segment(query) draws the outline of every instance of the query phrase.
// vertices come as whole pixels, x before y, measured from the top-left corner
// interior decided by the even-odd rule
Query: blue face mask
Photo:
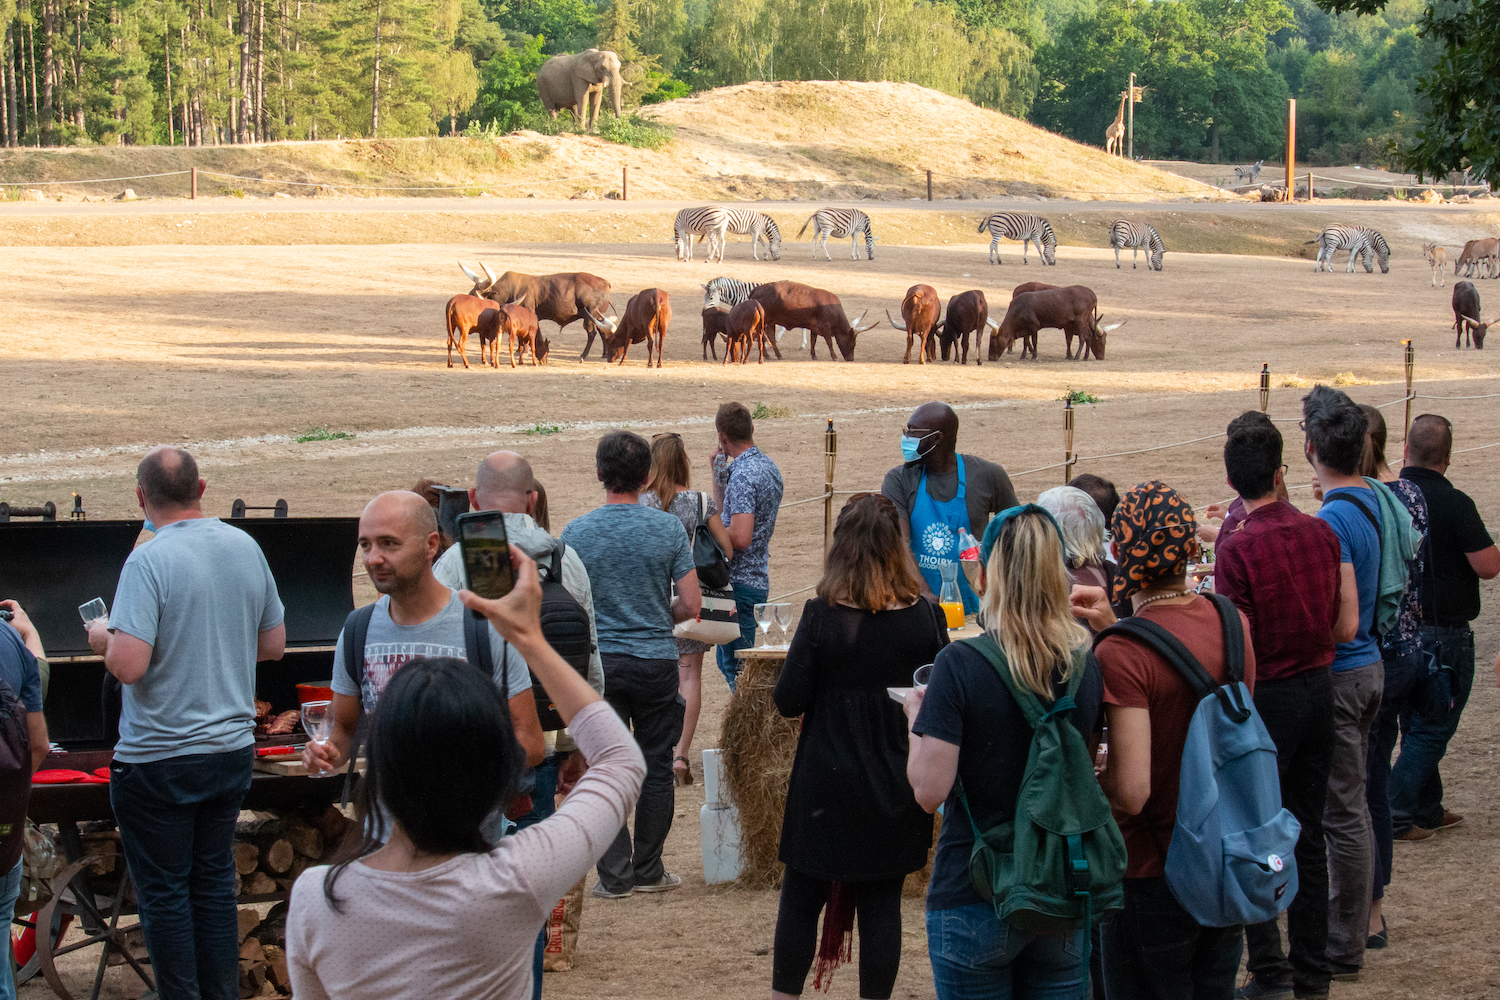
[[[155,533],[157,529],[153,522],[147,517],[144,522],[143,526],[143,530]]]
[[[901,438],[901,448],[904,462],[910,463],[921,460],[936,447],[936,443],[925,451],[921,450],[921,443],[929,438],[938,436],[937,432],[932,432],[921,437],[914,437],[903,434]]]

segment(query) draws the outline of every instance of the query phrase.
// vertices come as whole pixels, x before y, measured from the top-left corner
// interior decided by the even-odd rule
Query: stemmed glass
[[[753,610],[755,620],[762,633],[762,642],[759,648],[770,648],[768,635],[773,615],[773,605],[766,603],[757,603]]]
[[[332,710],[332,702],[328,700],[308,701],[301,705],[301,718],[304,731],[312,742],[321,745],[326,745],[332,734],[334,722],[334,714]],[[310,776],[319,777],[330,777],[336,772],[326,771],[309,772]]]
[[[784,645],[789,645],[790,640],[789,631],[793,616],[793,606],[789,603],[778,603],[773,606],[773,616],[776,624],[783,631]]]

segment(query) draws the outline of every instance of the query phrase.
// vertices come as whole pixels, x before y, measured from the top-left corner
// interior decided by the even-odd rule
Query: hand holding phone
[[[455,519],[467,587],[478,596],[493,600],[507,596],[515,586],[515,576],[511,561],[503,513],[497,511],[467,512]]]

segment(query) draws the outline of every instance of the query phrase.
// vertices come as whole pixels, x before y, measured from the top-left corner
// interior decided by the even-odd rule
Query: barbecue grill
[[[87,520],[78,502],[71,520],[55,520],[55,507],[6,508],[10,517],[0,520],[0,597],[17,599],[37,628],[53,668],[43,710],[55,748],[42,766],[89,772],[108,766],[118,734],[119,688],[107,675],[101,658],[90,651],[77,607],[98,596],[112,603],[120,573],[144,526],[141,520]],[[228,522],[252,535],[265,555],[286,610],[287,650],[282,660],[256,664],[257,697],[278,712],[298,707],[297,683],[326,683],[332,674],[334,642],[353,604],[351,565],[357,537],[357,517],[288,517],[285,500],[272,507],[250,507],[238,500]],[[119,924],[129,898],[124,877],[112,901],[100,902],[93,892],[85,869],[79,824],[113,819],[107,783],[34,786],[27,815],[37,824],[56,823],[67,865],[53,882],[53,901],[35,923],[54,932],[36,934],[37,964],[58,996],[72,1000],[53,966],[56,955],[102,944],[93,994],[96,998],[111,954],[122,956],[149,986],[150,977],[123,946],[130,927]],[[344,782],[256,772],[244,808],[275,811],[323,808],[338,799]],[[59,908],[82,922],[88,940],[58,948]],[[301,742],[299,735],[257,738],[257,747]],[[283,892],[240,897],[240,902],[260,902],[286,897]],[[272,517],[245,517],[246,510],[274,510]]]

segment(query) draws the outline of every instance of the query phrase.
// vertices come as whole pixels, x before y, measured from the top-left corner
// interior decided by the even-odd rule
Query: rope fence
[[[1063,461],[1008,474],[1012,480],[1063,468],[1063,483],[1072,478],[1072,471],[1076,465],[1169,450],[1224,438],[1226,431],[1168,443],[1096,455],[1082,455],[1074,451],[1074,408],[1071,399],[1064,404]],[[825,435],[825,482],[823,492],[814,496],[782,503],[779,510],[820,502],[824,503],[824,553],[830,540],[834,517],[833,498],[864,493],[877,493],[879,489],[855,490],[834,489],[833,483],[837,454],[837,434],[830,418]],[[1444,395],[1414,392],[1415,352],[1410,340],[1403,341],[1406,392],[1398,398],[1375,405],[1378,410],[1405,403],[1403,438],[1410,427],[1412,418],[1411,405],[1414,400],[1461,401],[1500,398],[1500,393]],[[1260,413],[1267,413],[1269,407],[1270,377],[1269,363],[1264,363],[1260,372]],[[1453,450],[1454,456],[1500,447],[1499,441]],[[768,599],[770,604],[816,589],[814,584]],[[1278,423],[1300,422],[1300,415],[1269,418]],[[1233,501],[1232,497],[1193,508],[1198,511]],[[1291,490],[1313,489],[1311,484],[1287,487]]]

